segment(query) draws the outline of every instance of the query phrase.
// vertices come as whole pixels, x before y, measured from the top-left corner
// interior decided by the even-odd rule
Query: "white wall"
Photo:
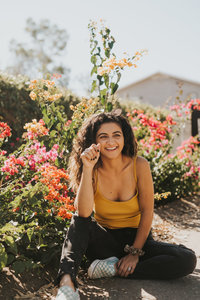
[[[118,91],[117,95],[123,102],[123,99],[137,99],[141,102],[148,103],[154,106],[164,106],[167,100],[171,99],[170,104],[174,103],[176,96],[179,96],[179,89],[177,80],[168,76],[153,76],[148,79]],[[183,92],[181,99],[184,100],[190,96],[196,98],[200,98],[200,85],[195,84],[188,82],[183,82],[182,88]]]

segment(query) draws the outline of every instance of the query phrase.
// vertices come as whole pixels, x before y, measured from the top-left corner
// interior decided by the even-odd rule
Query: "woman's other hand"
[[[116,266],[117,266],[117,274],[122,277],[126,277],[134,272],[136,266],[139,260],[139,259],[138,255],[136,255],[128,254],[119,260]]]
[[[94,166],[97,162],[99,158],[100,154],[100,144],[92,144],[88,149],[87,147],[81,155],[81,158],[84,166],[88,168],[93,168]]]

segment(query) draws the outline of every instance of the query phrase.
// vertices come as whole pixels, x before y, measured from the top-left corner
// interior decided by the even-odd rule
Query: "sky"
[[[104,19],[116,41],[114,51],[120,59],[125,52],[132,54],[141,49],[148,49],[148,54],[141,60],[137,69],[124,69],[120,83],[120,88],[158,72],[166,73],[170,75],[200,83],[200,0],[194,0],[95,0],[36,0],[32,1],[28,0],[0,0],[0,69],[3,70],[9,63],[11,59],[9,51],[9,41],[14,38],[19,42],[26,43],[27,35],[24,30],[26,23],[26,19],[30,17],[37,23],[42,19],[49,19],[53,24],[57,24],[60,28],[64,28],[68,32],[69,38],[66,50],[66,54],[63,58],[63,63],[71,69],[69,88],[80,96],[84,94],[84,86],[82,82],[88,77],[91,70],[89,42],[89,32],[87,26],[90,20],[99,21],[97,20]]]

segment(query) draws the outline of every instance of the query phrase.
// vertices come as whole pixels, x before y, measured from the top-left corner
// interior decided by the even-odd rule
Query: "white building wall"
[[[141,102],[150,104],[154,106],[164,106],[166,102],[170,100],[169,106],[174,103],[176,96],[179,96],[179,88],[178,83],[181,82],[177,80],[168,76],[152,76],[152,77],[137,83],[129,86],[118,91],[118,96],[122,101],[126,99],[137,99]],[[192,83],[185,81],[181,88],[183,92],[180,99],[184,100],[189,97],[196,98],[200,98],[200,84]]]

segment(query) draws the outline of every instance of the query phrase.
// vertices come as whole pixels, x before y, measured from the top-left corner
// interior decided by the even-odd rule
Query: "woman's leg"
[[[191,250],[182,245],[178,245],[160,242],[155,241],[152,239],[148,239],[144,247],[145,255],[140,258],[139,262],[136,267],[134,273],[127,278],[144,279],[172,279],[185,276],[192,273],[195,268],[196,264],[196,257],[194,251]]]
[[[143,248],[145,252],[144,256],[140,257],[139,262],[136,267],[134,273],[127,277],[129,278],[148,279],[166,279],[182,277],[192,273],[196,265],[196,257],[194,251],[185,247],[186,246],[166,243],[154,241],[151,233],[150,233],[145,244]],[[125,229],[111,230],[107,229],[115,239],[121,246],[121,255],[116,257],[120,258],[128,254],[123,251],[125,244],[132,245],[137,233],[137,229],[131,228],[123,228]]]
[[[66,274],[70,275],[73,284],[77,287],[76,276],[84,254],[92,261],[96,259],[96,258],[101,259],[108,258],[108,257],[120,255],[121,251],[121,247],[112,236],[109,232],[97,223],[94,219],[90,217],[86,218],[80,217],[75,215],[72,219],[71,223],[69,228],[63,245],[60,263],[60,266],[55,284],[59,284],[62,277]]]

